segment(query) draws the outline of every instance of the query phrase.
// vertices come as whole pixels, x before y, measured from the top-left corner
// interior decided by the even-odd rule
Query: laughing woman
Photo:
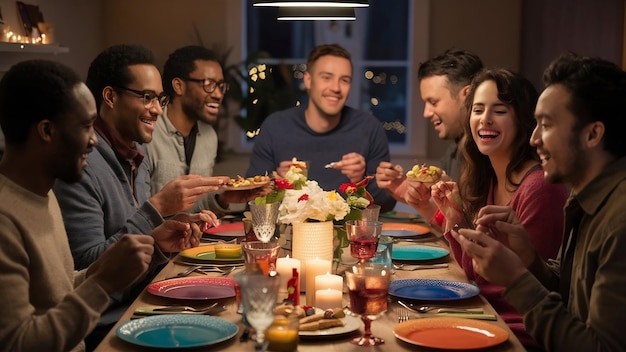
[[[528,142],[535,126],[534,111],[538,93],[530,82],[521,76],[505,69],[482,70],[473,80],[466,101],[469,117],[461,144],[464,161],[459,182],[440,182],[432,187],[431,196],[446,218],[444,228],[455,259],[461,266],[469,279],[477,283],[483,295],[498,312],[524,345],[530,350],[541,350],[533,339],[525,332],[521,315],[505,302],[501,295],[503,287],[491,284],[474,272],[471,259],[463,253],[459,245],[447,232],[455,225],[462,227],[472,227],[480,209],[486,205],[499,205],[512,207],[527,231],[533,244],[544,260],[556,257],[562,239],[563,217],[563,207],[567,198],[567,191],[564,185],[549,184],[545,181],[536,151]]]

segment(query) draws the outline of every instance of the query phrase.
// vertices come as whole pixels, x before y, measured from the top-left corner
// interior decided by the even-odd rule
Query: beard
[[[213,125],[217,122],[217,116],[208,114],[205,110],[204,102],[200,102],[202,103],[192,104],[186,103],[182,104],[182,109],[185,115],[191,119],[197,121],[201,121]]]
[[[565,183],[571,185],[578,184],[584,173],[579,171],[588,167],[589,163],[588,158],[578,143],[578,135],[574,134],[568,145],[568,154],[565,159],[563,165],[556,167],[554,172],[546,176],[546,181],[553,183]]]

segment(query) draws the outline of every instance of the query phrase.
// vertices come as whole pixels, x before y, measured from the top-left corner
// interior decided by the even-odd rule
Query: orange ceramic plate
[[[435,318],[425,318],[406,321],[395,326],[393,331],[395,336],[401,340],[416,345],[426,347],[450,350],[464,350],[485,348],[497,345],[506,341],[509,336],[508,332],[501,328],[490,323],[468,319],[458,318],[437,317]]]
[[[401,223],[392,223],[384,222],[382,226],[382,231],[397,231],[404,232],[406,237],[429,234],[431,230],[429,226],[421,224]],[[384,233],[381,234],[385,235]]]

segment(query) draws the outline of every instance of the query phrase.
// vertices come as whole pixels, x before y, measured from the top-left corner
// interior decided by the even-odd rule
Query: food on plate
[[[224,243],[215,245],[215,257],[221,259],[239,259],[242,255],[242,249],[240,244],[229,244]]]
[[[345,315],[343,309],[338,307],[333,309],[328,309],[322,312],[318,308],[316,313],[314,308],[309,306],[294,306],[290,304],[282,304],[274,308],[274,314],[279,315],[288,316],[294,314],[299,318],[299,331],[311,331],[328,329],[335,327],[341,327],[345,325],[342,319]],[[306,314],[309,312],[313,312],[310,314]]]
[[[274,314],[276,315],[280,315],[287,316],[293,314],[295,314],[298,318],[302,318],[306,316],[305,311],[301,306],[294,306],[290,304],[282,304],[274,308]]]
[[[336,327],[340,327],[344,326],[344,322],[340,319],[335,318],[333,319],[323,319],[312,322],[304,323],[300,322],[299,329],[301,331],[309,331],[322,330],[331,328]]]
[[[344,322],[340,319],[345,317],[344,311],[340,308],[336,308],[332,309],[328,309],[322,313],[318,313],[301,318],[299,322],[301,331],[309,331],[322,330],[331,328],[336,327],[340,327],[344,326]]]
[[[272,179],[268,176],[257,176],[246,178],[241,177],[243,176],[238,175],[237,178],[232,178],[228,181],[227,185],[231,187],[238,188],[238,187],[247,186],[258,184],[264,184],[270,181]]]
[[[435,166],[427,166],[424,164],[415,164],[406,174],[407,177],[424,183],[432,185],[440,180],[443,174],[443,170]]]

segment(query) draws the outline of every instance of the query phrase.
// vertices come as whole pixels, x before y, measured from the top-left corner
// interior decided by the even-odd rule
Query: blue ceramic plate
[[[204,315],[191,315],[174,314],[153,316],[127,321],[116,330],[116,334],[120,339],[136,345],[157,348],[186,348],[212,345],[229,339],[236,335],[238,331],[237,325],[216,317]]]
[[[479,287],[466,283],[445,280],[431,279],[401,279],[390,282],[389,294],[401,298],[416,300],[458,300],[473,297],[479,294]]]
[[[392,248],[392,260],[429,260],[443,258],[449,254],[449,250],[439,247],[430,246],[415,244],[410,245],[394,245]]]

